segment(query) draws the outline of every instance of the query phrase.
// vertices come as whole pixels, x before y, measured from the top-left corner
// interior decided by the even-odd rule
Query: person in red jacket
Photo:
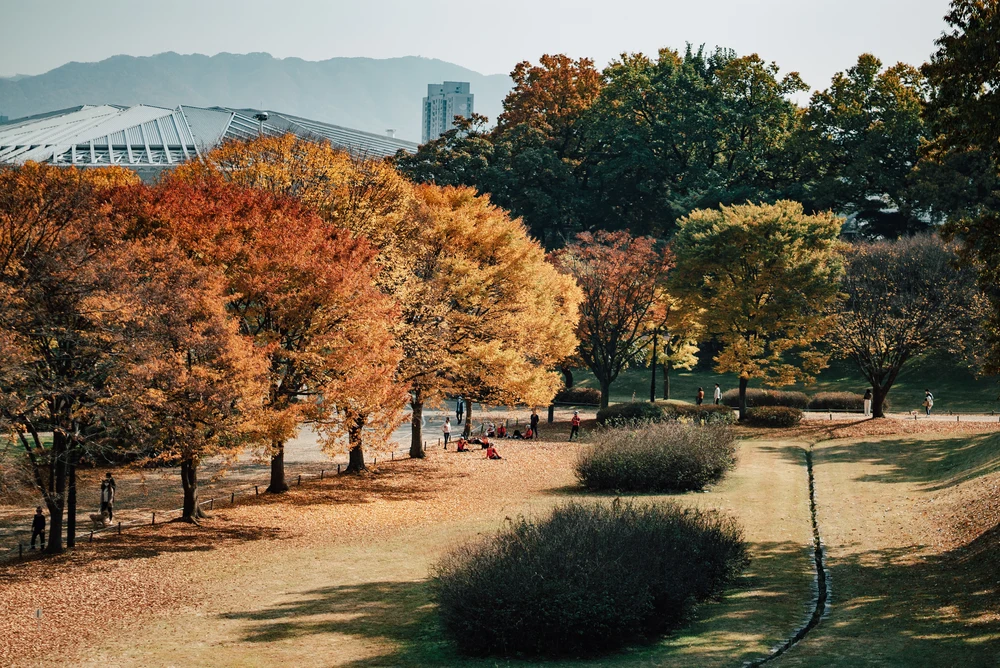
[[[486,458],[492,460],[498,460],[503,458],[499,454],[494,446],[490,445],[486,451]]]
[[[574,436],[579,437],[579,431],[581,420],[578,411],[575,411],[571,420],[571,432],[568,440],[573,440]]]

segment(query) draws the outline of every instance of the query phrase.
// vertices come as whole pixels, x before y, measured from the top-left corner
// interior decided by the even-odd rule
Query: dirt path
[[[66,651],[72,665],[126,666],[403,665],[494,665],[462,661],[439,636],[426,580],[431,565],[453,546],[518,514],[541,512],[578,494],[572,472],[578,446],[541,443],[504,444],[504,461],[490,462],[473,453],[434,451],[426,462],[398,462],[367,478],[342,478],[296,489],[281,499],[261,499],[222,511],[204,528],[172,525],[113,540],[115,546],[84,546],[44,580],[45,566],[36,562],[6,572],[0,628],[0,665],[43,665],[46,650]],[[740,467],[710,493],[683,495],[682,503],[722,509],[741,518],[755,560],[739,593],[705,606],[698,620],[681,634],[594,665],[727,665],[764,653],[801,624],[811,592],[808,505],[802,456],[791,456],[792,443],[742,445]],[[45,609],[40,636],[31,615],[39,605]]]
[[[995,470],[1000,452],[995,435],[918,435],[893,438],[826,441],[816,445],[814,456],[818,497],[818,517],[825,539],[833,589],[831,613],[803,642],[773,664],[780,666],[1000,666],[1000,627],[995,557],[985,564],[961,545],[963,539],[954,533],[954,516],[971,512],[970,498],[983,496],[972,490],[996,490]]]

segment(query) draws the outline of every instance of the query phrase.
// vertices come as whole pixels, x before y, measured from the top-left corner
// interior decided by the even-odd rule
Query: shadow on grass
[[[1000,532],[995,528],[968,546],[939,556],[926,557],[913,548],[875,550],[830,560],[831,579],[833,583],[833,606],[829,617],[797,648],[790,653],[782,665],[811,665],[850,666],[939,666],[943,665],[1000,666],[1000,599],[996,574]]]
[[[874,442],[831,444],[817,451],[817,463],[846,463],[863,462],[884,468],[877,472],[864,475],[857,480],[864,482],[911,482],[923,484],[930,491],[942,490],[993,472],[1000,470],[1000,434],[982,434],[950,438],[917,439],[913,438],[882,439]]]
[[[259,610],[224,614],[222,618],[245,622],[242,640],[249,643],[308,642],[311,635],[346,636],[343,642],[362,641],[375,642],[382,653],[348,663],[356,668],[387,665],[454,666],[492,666],[502,664],[528,665],[532,662],[515,658],[472,659],[458,654],[439,625],[430,581],[380,581],[355,585],[333,586],[293,594],[293,600]],[[624,666],[653,662],[659,665],[728,665],[736,659],[754,658],[794,631],[806,613],[811,599],[808,547],[790,543],[763,543],[751,545],[754,558],[750,568],[721,600],[704,604],[691,624],[669,636],[616,653],[582,661],[559,661],[557,665]]]

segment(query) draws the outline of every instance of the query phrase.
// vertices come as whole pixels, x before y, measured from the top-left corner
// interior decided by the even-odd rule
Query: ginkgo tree
[[[738,374],[740,418],[745,417],[747,385],[755,377],[773,385],[786,385],[798,380],[807,380],[826,365],[829,355],[815,346],[833,327],[832,305],[836,303],[843,266],[839,235],[842,221],[828,212],[807,216],[799,203],[780,201],[772,205],[745,205],[695,211],[678,222],[678,230],[671,244],[678,263],[670,279],[670,290],[703,311],[703,320],[708,332],[717,337],[723,348],[715,358],[717,372]]]

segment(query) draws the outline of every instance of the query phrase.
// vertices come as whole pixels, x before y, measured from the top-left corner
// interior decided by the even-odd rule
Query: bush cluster
[[[434,568],[433,585],[444,630],[463,653],[474,655],[513,655],[578,656],[614,650],[637,638],[650,637],[678,626],[690,617],[697,604],[721,593],[748,564],[748,552],[740,528],[730,519],[713,512],[686,510],[674,504],[638,505],[616,501],[611,504],[570,504],[556,509],[547,520],[518,519],[495,534],[454,550]]]
[[[640,402],[636,401],[611,405],[598,411],[596,418],[599,424],[609,426],[620,426],[648,422],[660,422],[666,418],[663,405],[647,402]]]
[[[771,427],[790,427],[796,425],[801,421],[803,414],[800,409],[783,406],[763,406],[747,409],[747,419],[748,423],[754,426]]]
[[[784,406],[802,409],[808,408],[809,398],[805,393],[797,391],[786,391],[755,388],[747,388],[746,393],[747,407],[776,406]],[[735,408],[739,406],[739,389],[730,389],[723,393],[722,400],[724,404]]]
[[[686,418],[698,423],[707,424],[735,424],[737,417],[735,412],[730,406],[710,404],[700,406],[692,404],[678,403],[663,404],[664,416],[678,418]]]
[[[841,410],[862,411],[864,398],[862,394],[847,392],[821,392],[812,396],[809,402],[808,408],[820,410],[828,409]],[[887,410],[891,407],[888,397],[883,402],[884,409]]]
[[[601,397],[600,390],[594,388],[582,387],[565,388],[564,386],[556,395],[553,401],[556,403],[579,404],[594,404],[599,405]]]
[[[576,475],[583,485],[592,490],[611,490],[633,492],[668,492],[696,490],[719,480],[736,465],[736,442],[732,430],[723,425],[699,425],[665,422],[634,429],[612,429],[598,434],[593,445],[583,451],[576,465]]]

